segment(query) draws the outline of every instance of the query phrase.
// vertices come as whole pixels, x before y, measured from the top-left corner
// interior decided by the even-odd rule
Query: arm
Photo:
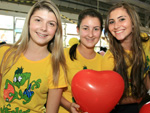
[[[136,103],[140,103],[142,100],[142,98],[136,99],[132,97],[126,97],[128,98],[123,98],[119,104],[125,104]],[[146,75],[144,81],[147,91],[148,90],[150,90],[150,77],[149,79],[150,75],[149,76],[150,73],[148,74]],[[149,92],[150,92],[150,91],[149,91]]]
[[[150,97],[150,71],[149,71],[144,80],[145,85],[147,90],[148,90],[147,93]]]
[[[145,85],[147,90],[150,90],[150,73],[149,71],[144,80]]]
[[[68,111],[72,113],[78,113],[77,108],[78,110],[80,106],[79,105],[75,103],[71,103],[62,96],[61,99],[61,106],[63,107]]]
[[[63,90],[62,88],[57,88],[59,89],[49,89],[48,94],[48,96],[46,108],[46,113],[58,113],[58,111],[59,107],[62,94]]]
[[[120,105],[125,104],[140,103],[142,100],[142,98],[136,99],[135,99],[132,97],[125,97],[127,98],[123,98],[119,103]]]

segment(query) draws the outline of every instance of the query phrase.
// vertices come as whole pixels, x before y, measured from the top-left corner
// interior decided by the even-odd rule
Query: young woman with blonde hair
[[[0,99],[0,113],[13,112],[28,112],[34,113],[38,112],[57,113],[63,89],[67,86],[66,79],[66,66],[65,59],[63,51],[62,36],[62,27],[60,14],[58,9],[54,3],[49,0],[42,0],[35,3],[32,7],[28,13],[24,26],[20,39],[12,45],[4,45],[0,47],[0,71],[1,77],[0,75],[1,80]],[[45,109],[44,105],[47,101],[47,109]]]

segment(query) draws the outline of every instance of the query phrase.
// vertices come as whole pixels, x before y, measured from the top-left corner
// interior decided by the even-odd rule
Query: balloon
[[[139,113],[150,113],[150,102],[148,102],[142,106]]]
[[[69,46],[73,46],[74,44],[78,44],[79,42],[80,41],[76,38],[71,38],[69,41]]]
[[[119,101],[123,93],[124,89],[124,81],[122,77],[117,73],[113,71],[96,71],[88,69],[86,69],[79,72],[73,77],[71,85],[72,93],[73,96],[76,102],[76,103],[80,105],[80,109],[85,112],[92,113],[109,113],[115,106]]]

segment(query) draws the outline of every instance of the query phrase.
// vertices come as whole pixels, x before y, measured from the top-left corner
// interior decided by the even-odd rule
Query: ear
[[[76,27],[77,32],[79,35],[79,27]]]

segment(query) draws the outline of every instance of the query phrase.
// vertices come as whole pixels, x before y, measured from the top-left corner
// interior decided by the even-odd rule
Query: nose
[[[47,24],[46,23],[42,23],[41,25],[41,29],[42,31],[46,31],[47,29]]]
[[[114,23],[114,28],[116,29],[120,27],[120,24],[117,22]]]
[[[89,37],[93,37],[93,29],[90,29],[89,32]]]

